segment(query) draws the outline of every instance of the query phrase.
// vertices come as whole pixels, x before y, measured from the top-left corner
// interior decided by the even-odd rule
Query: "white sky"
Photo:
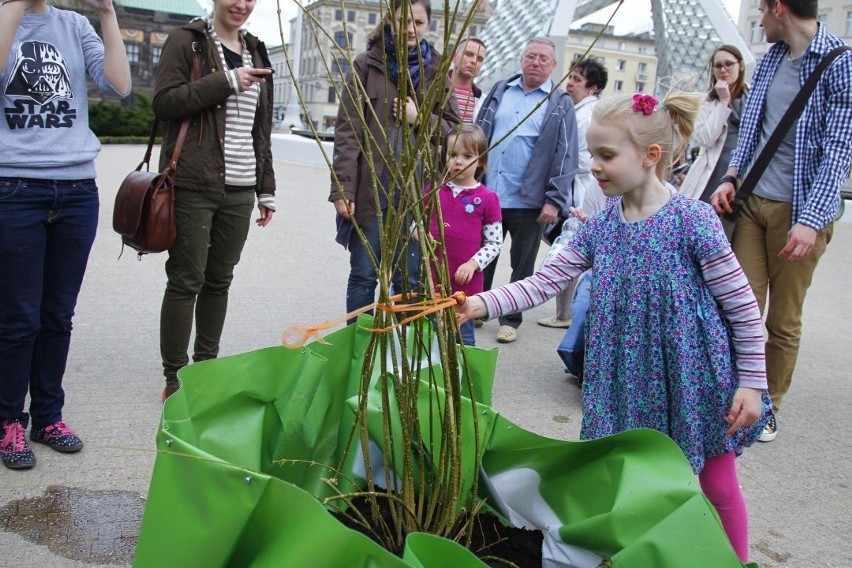
[[[289,20],[295,16],[298,8],[295,0],[258,0],[246,27],[269,46],[280,44],[280,36],[277,13],[280,6],[285,41],[289,41],[288,35],[289,29]],[[627,0],[619,10],[618,14],[613,21],[616,28],[616,33],[620,34],[648,28],[650,24],[650,0]],[[733,18],[737,20],[741,0],[721,0]],[[600,17],[594,16],[587,19],[602,22],[611,14],[613,6],[600,12]],[[211,4],[209,0],[198,0],[203,5],[209,7]]]

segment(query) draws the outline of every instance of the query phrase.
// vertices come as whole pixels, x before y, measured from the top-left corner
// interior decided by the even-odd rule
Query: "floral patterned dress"
[[[586,359],[583,386],[583,414],[581,438],[592,439],[636,428],[651,428],[668,435],[679,445],[697,474],[703,468],[705,458],[723,454],[754,441],[766,423],[771,407],[765,389],[763,417],[752,427],[742,429],[732,437],[725,434],[728,425],[723,421],[739,383],[728,326],[719,306],[703,278],[699,261],[730,248],[715,214],[710,206],[676,194],[656,213],[643,221],[627,223],[619,206],[609,208],[588,220],[555,262],[564,275],[575,276],[591,266],[593,270],[590,307],[586,317]],[[486,300],[491,318],[494,304],[498,311],[511,311],[512,297],[526,310],[522,297],[535,297],[534,289],[549,296],[566,284],[558,281],[557,268],[545,268],[516,288]]]

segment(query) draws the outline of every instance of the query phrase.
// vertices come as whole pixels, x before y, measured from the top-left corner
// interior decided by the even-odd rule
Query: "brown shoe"
[[[506,325],[502,325],[499,329],[496,335],[496,341],[499,343],[509,343],[513,342],[517,340],[518,334],[516,329],[510,326]]]
[[[179,385],[167,384],[163,391],[162,396],[162,401],[165,402],[167,398],[176,392],[180,387]]]

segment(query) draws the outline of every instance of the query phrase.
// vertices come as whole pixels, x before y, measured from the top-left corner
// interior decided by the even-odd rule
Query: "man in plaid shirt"
[[[732,241],[733,249],[747,276],[766,319],[767,332],[766,358],[769,393],[776,413],[791,382],[800,344],[802,307],[814,270],[832,235],[833,223],[841,202],[840,189],[847,177],[852,159],[852,51],[840,55],[826,70],[797,122],[784,139],[738,219]],[[727,172],[710,201],[718,213],[728,213],[735,193],[734,181],[740,172],[746,173],[801,87],[822,59],[843,41],[827,32],[817,20],[818,0],[760,0],[761,25],[771,46],[756,68],[749,99],[742,118],[738,142]],[[768,442],[776,437],[777,427],[774,414],[759,440]]]

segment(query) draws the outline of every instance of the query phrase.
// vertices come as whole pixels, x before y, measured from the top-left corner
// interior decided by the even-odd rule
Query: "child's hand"
[[[570,216],[578,218],[582,223],[586,222],[588,216],[581,208],[577,207],[571,207],[569,210]]]
[[[456,317],[459,324],[463,324],[470,320],[480,317],[486,317],[488,313],[484,301],[478,296],[469,296],[462,305],[456,305]]]
[[[454,275],[454,279],[457,284],[463,285],[469,282],[479,268],[478,264],[472,259],[460,266],[459,267]]]
[[[729,436],[734,434],[742,428],[753,426],[761,416],[762,404],[761,390],[752,388],[740,387],[736,390],[730,410],[723,420],[730,426],[726,432]]]

